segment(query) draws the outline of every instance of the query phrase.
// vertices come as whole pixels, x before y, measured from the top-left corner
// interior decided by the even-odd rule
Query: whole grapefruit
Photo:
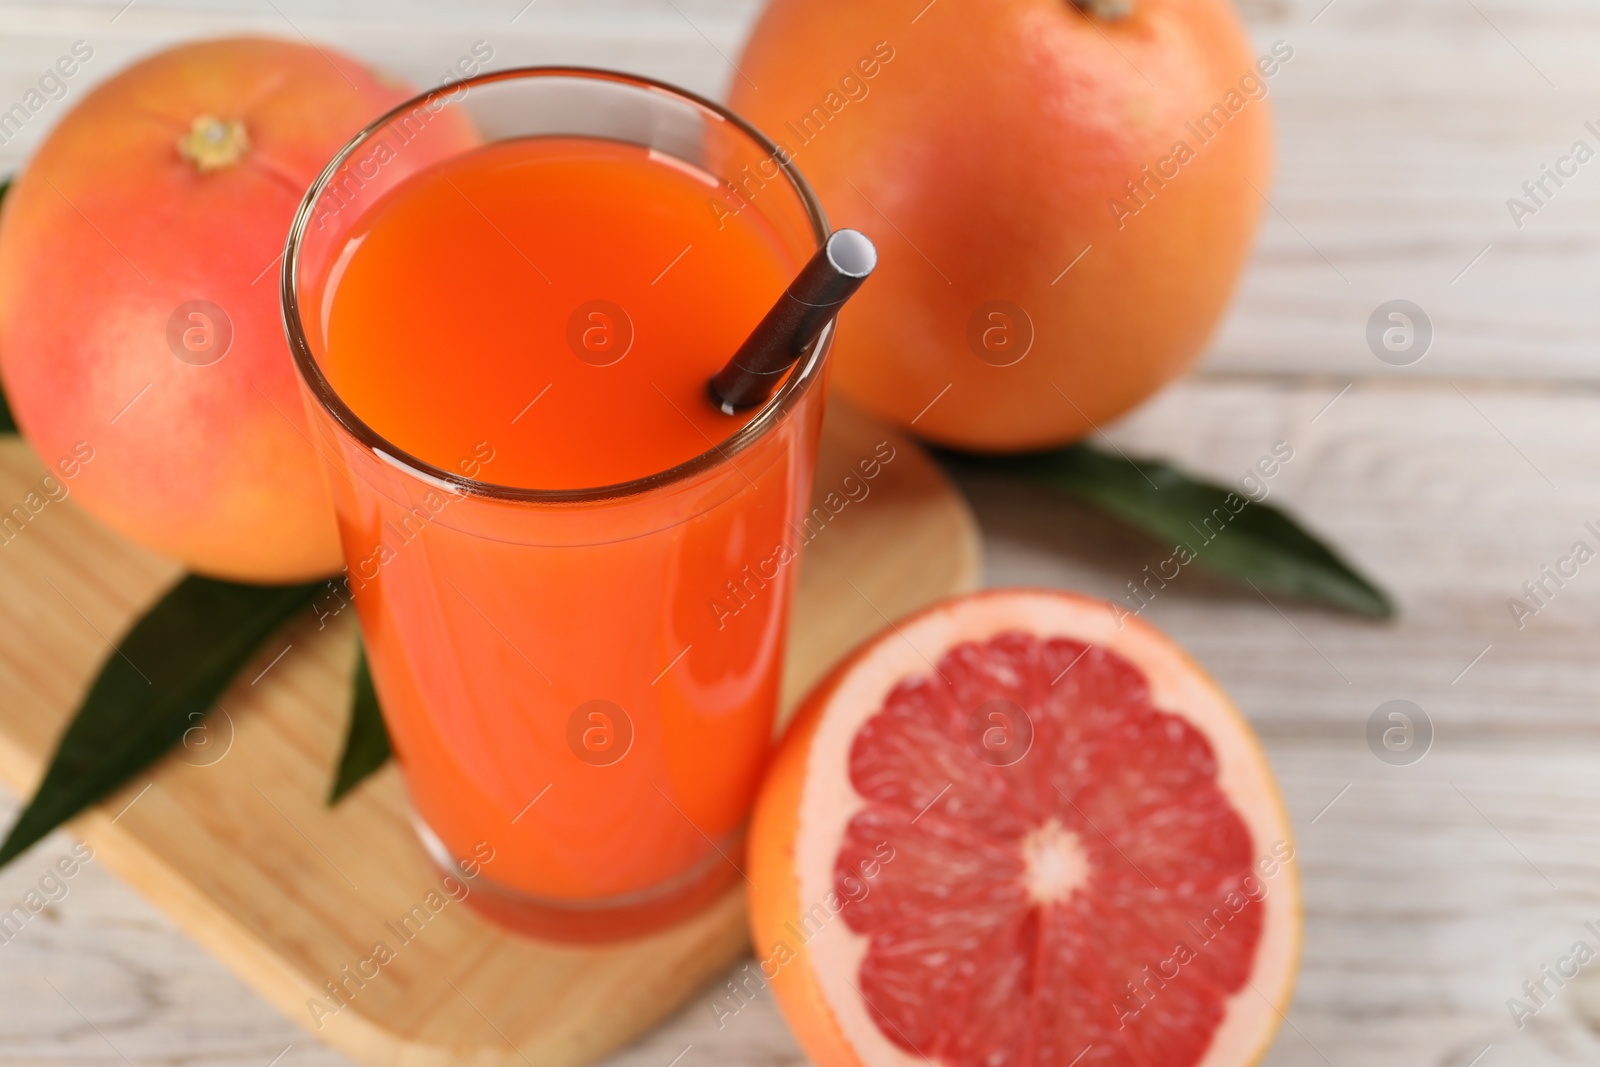
[[[1264,1054],[1288,1005],[1298,961],[1301,915],[1298,865],[1287,813],[1257,738],[1228,699],[1194,662],[1157,630],[1101,601],[1046,590],[995,590],[937,604],[868,641],[807,697],[762,786],[750,830],[750,912],[757,973],[738,984],[768,983],[805,1052],[821,1067],[892,1067],[931,1062],[951,1067],[1247,1067]]]
[[[208,574],[240,580],[290,581],[338,570],[340,554],[332,506],[310,439],[279,312],[278,269],[292,214],[315,176],[350,136],[411,91],[332,50],[262,37],[188,43],[146,58],[97,86],[55,127],[7,195],[0,218],[0,374],[20,428],[47,465],[74,472],[68,489],[97,517],[130,538]],[[430,162],[426,148],[409,146],[390,165],[410,169]],[[465,145],[471,133],[459,126],[453,137]],[[451,139],[441,133],[427,143],[436,148]],[[447,110],[439,128],[457,124]]]
[[[732,80],[731,104],[778,142],[813,184],[833,223],[869,232],[882,252],[878,273],[843,313],[835,349],[834,381],[855,403],[943,445],[981,451],[1016,451],[1064,444],[1128,410],[1195,360],[1225,307],[1260,217],[1270,169],[1269,82],[1294,53],[1285,43],[1256,57],[1228,0],[773,0],[757,25]]]

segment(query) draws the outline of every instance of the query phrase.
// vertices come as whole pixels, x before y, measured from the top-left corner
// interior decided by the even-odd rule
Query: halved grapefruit
[[[946,601],[892,627],[861,647],[809,696],[778,753],[758,801],[750,835],[751,923],[757,959],[801,1045],[820,1067],[891,1067],[929,1062],[964,1067],[1244,1067],[1265,1053],[1290,999],[1300,944],[1300,890],[1290,825],[1266,759],[1251,729],[1215,683],[1162,633],[1100,601],[1051,591],[999,590]]]

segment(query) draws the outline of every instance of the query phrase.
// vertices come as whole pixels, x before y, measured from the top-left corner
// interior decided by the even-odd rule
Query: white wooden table
[[[1587,566],[1520,630],[1506,604],[1600,520],[1600,161],[1587,166],[1519,230],[1505,202],[1571,145],[1600,114],[1600,6],[1579,0],[1243,0],[1258,42],[1290,41],[1297,56],[1273,82],[1280,136],[1280,174],[1256,260],[1203,368],[1110,431],[1119,445],[1231,480],[1281,439],[1295,448],[1273,491],[1397,593],[1404,614],[1389,626],[1281,604],[1188,571],[1148,611],[1219,676],[1264,736],[1296,821],[1307,884],[1307,944],[1299,993],[1269,1067],[1346,1067],[1591,1064],[1600,1060],[1600,962],[1590,966],[1519,1031],[1505,1002],[1562,955],[1600,918],[1600,565]],[[429,82],[480,39],[493,45],[496,65],[557,61],[629,67],[716,94],[758,8],[754,0],[272,0],[101,0],[80,4],[0,3],[0,106],[8,105],[76,38],[96,48],[83,80],[102,78],[135,56],[181,38],[245,30],[324,39],[419,82]],[[90,863],[36,922],[0,949],[0,1063],[329,1065],[346,1062],[282,1018],[105,871]],[[985,527],[989,582],[1061,585],[1110,596],[1161,551],[1086,509],[1024,484],[990,480],[964,483]],[[768,999],[717,1029],[704,991],[682,1014],[612,1061],[638,1067],[800,1063],[801,1057]],[[1431,353],[1410,368],[1381,364],[1363,340],[1368,315],[1394,297],[1420,303],[1438,330]],[[1421,705],[1436,728],[1432,752],[1411,767],[1380,763],[1363,739],[1369,714],[1396,697]],[[0,874],[0,911],[21,898],[72,845],[59,834]],[[58,104],[0,150],[0,169],[15,169],[61,110]]]

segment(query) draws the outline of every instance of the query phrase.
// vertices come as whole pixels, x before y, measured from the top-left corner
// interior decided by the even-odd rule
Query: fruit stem
[[[1132,0],[1072,0],[1073,4],[1090,16],[1108,21],[1115,21],[1128,17],[1132,12]]]
[[[190,131],[177,141],[179,155],[195,164],[200,173],[207,173],[235,164],[249,149],[249,139],[243,123],[239,121],[225,121],[210,115],[201,115],[194,119]]]

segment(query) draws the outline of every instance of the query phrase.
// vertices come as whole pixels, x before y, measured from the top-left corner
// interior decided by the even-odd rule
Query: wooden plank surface
[[[1187,572],[1148,611],[1214,671],[1262,732],[1294,813],[1304,866],[1309,934],[1299,994],[1268,1067],[1443,1067],[1589,1064],[1600,1058],[1600,978],[1587,971],[1518,1031],[1505,1004],[1599,920],[1600,666],[1592,638],[1600,615],[1600,562],[1587,566],[1520,630],[1506,604],[1600,520],[1599,305],[1590,293],[1600,260],[1600,161],[1590,165],[1519,230],[1504,203],[1600,118],[1600,8],[1576,0],[1243,0],[1257,42],[1291,41],[1297,56],[1274,82],[1280,166],[1258,251],[1203,372],[1110,430],[1117,444],[1232,480],[1281,439],[1297,452],[1271,489],[1398,593],[1403,617],[1384,626],[1281,603]],[[554,60],[627,66],[715,93],[757,8],[753,0],[539,0],[519,16],[525,0],[161,3],[0,3],[0,103],[14,99],[71,40],[92,40],[98,79],[135,55],[181,37],[238,30],[308,33],[425,82],[478,39],[493,43],[499,65]],[[68,895],[0,952],[0,1063],[119,1063],[346,1064],[243,986],[94,861],[65,883]],[[1084,509],[1024,485],[993,479],[962,483],[984,524],[988,582],[1063,585],[1111,596],[1165,552]],[[636,1067],[801,1063],[768,997],[718,1027],[707,1005],[716,984],[611,1062]],[[1387,368],[1365,346],[1364,325],[1377,304],[1401,296],[1422,304],[1439,330],[1434,350],[1415,367]],[[1386,766],[1366,748],[1364,725],[1380,702],[1414,700],[1436,726],[1435,748],[1413,767]],[[0,875],[0,906],[20,898],[72,844],[60,834]],[[0,149],[0,168],[21,161],[51,116]]]

